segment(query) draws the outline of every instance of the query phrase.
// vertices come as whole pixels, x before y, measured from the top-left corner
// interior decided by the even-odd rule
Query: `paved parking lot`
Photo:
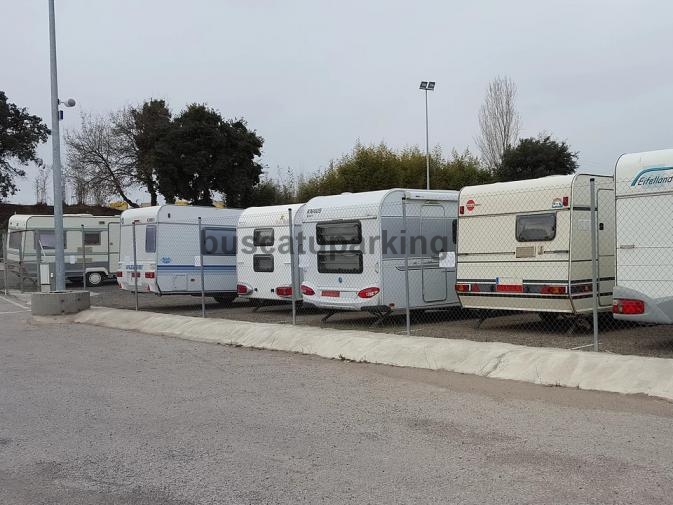
[[[455,309],[415,314],[412,320],[412,334],[440,338],[455,338],[479,341],[497,341],[530,346],[591,349],[593,335],[589,326],[578,327],[572,334],[568,334],[569,324],[566,320],[551,324],[541,322],[536,314],[519,313],[490,318],[477,327],[478,320],[472,311]],[[602,351],[625,354],[673,358],[673,330],[666,326],[636,326],[617,322],[608,314],[601,318],[600,341]],[[206,301],[207,317],[223,318],[272,323],[291,324],[291,307],[287,304],[271,305],[256,310],[252,304],[240,300],[228,307],[223,307],[207,296]],[[397,333],[405,333],[405,314],[392,316],[380,326],[372,327],[373,318],[367,313],[337,313],[325,323],[326,327],[338,329],[358,329]],[[201,316],[201,297],[181,296],[158,296],[144,293],[139,295],[139,307],[144,310],[193,316]],[[117,308],[133,309],[135,305],[134,294],[117,288],[114,283],[93,290],[92,304]],[[308,306],[300,309],[297,314],[297,324],[320,326],[324,311]]]

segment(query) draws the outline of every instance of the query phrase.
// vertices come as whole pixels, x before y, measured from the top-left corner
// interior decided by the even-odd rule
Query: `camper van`
[[[673,324],[673,224],[670,219],[673,212],[673,149],[622,155],[618,160],[615,170],[616,204],[616,285],[614,291],[613,314],[616,319],[636,321],[646,323]]]
[[[301,279],[298,268],[298,255],[304,204],[285,205],[248,208],[241,213],[237,227],[237,271],[238,281],[237,290],[240,297],[263,303],[267,301],[292,301],[293,297],[297,300],[302,298],[298,288]],[[290,211],[292,216],[292,223],[294,231],[294,240],[290,241],[291,232],[289,227]],[[296,278],[294,287],[292,279],[293,258]],[[291,254],[291,247],[294,247],[294,255]]]
[[[114,277],[119,256],[119,216],[94,216],[90,214],[65,214],[63,218],[65,266],[65,278],[72,282],[82,282],[84,274],[87,286],[100,286],[106,279]],[[38,270],[37,263],[46,264],[54,262],[55,237],[54,226],[54,217],[49,215],[12,215],[8,221],[7,270],[32,279],[37,283]],[[45,279],[40,280],[46,284]]]
[[[457,205],[458,193],[454,191],[428,191],[404,189],[389,190],[315,197],[306,204],[304,214],[302,251],[299,262],[303,277],[301,288],[304,301],[328,310],[327,317],[340,310],[363,310],[379,316],[379,321],[395,310],[406,309],[405,276],[409,277],[409,309],[415,310],[455,306],[459,304],[454,290]]]
[[[174,205],[164,205],[124,211],[121,216],[120,260],[117,275],[118,284],[122,289],[134,291],[147,292],[158,295],[181,294],[201,295],[201,253],[203,257],[204,291],[221,303],[231,302],[236,296],[236,226],[242,210]],[[201,236],[199,236],[199,216],[201,220]],[[134,242],[135,246],[135,265],[134,260]]]
[[[554,320],[560,313],[579,314],[591,312],[593,307],[590,178],[595,178],[597,217],[599,288],[598,299],[600,310],[610,311],[614,281],[614,190],[612,177],[581,174],[572,174],[518,181],[466,187],[460,191],[458,238],[458,268],[456,289],[462,305],[467,308],[539,312],[542,320]]]

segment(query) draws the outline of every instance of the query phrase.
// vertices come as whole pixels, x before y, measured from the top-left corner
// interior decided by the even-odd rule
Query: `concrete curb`
[[[454,372],[547,385],[630,394],[642,394],[673,400],[673,360],[669,359],[574,351],[551,348],[535,348],[509,344],[423,337],[410,337],[371,332],[333,330],[304,326],[296,326],[217,319],[205,319],[183,316],[96,307],[79,313],[65,317],[72,322],[173,337],[189,340],[316,355],[321,357]]]

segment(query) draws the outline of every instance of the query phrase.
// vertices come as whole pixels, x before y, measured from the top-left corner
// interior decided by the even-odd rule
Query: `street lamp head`
[[[425,90],[427,89],[428,83],[427,81],[422,81],[420,84],[420,89]]]
[[[64,105],[67,107],[73,107],[76,105],[76,101],[72,98],[70,98],[65,101],[63,101],[59,100],[59,103]]]
[[[435,86],[435,82],[433,81],[429,81],[427,85],[427,90],[431,91],[434,90]]]

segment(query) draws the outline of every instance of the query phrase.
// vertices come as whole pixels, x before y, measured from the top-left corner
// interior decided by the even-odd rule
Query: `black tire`
[[[106,276],[101,272],[90,272],[86,274],[86,283],[87,287],[97,287],[101,286],[104,282]]]
[[[559,318],[559,314],[554,312],[539,312],[538,315],[542,322],[546,324],[552,324],[558,322]]]
[[[222,305],[231,305],[236,298],[238,296],[235,294],[224,294],[220,295],[217,295],[213,296],[216,302],[217,302]]]

